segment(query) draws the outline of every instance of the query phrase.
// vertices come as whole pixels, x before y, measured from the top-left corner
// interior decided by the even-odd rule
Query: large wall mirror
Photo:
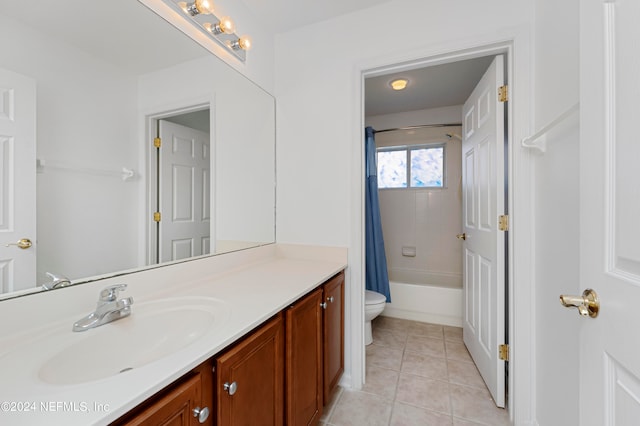
[[[96,2],[62,0],[53,2],[3,2],[0,6],[0,275],[0,298],[33,293],[52,281],[50,273],[68,278],[72,284],[161,264],[267,244],[275,241],[275,102],[273,97],[138,2],[130,0]],[[160,137],[160,148],[153,144]]]

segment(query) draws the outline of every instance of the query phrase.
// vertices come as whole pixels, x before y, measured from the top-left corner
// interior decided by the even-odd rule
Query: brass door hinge
[[[509,361],[509,345],[505,344],[501,344],[500,346],[499,344],[499,359],[505,361]]]
[[[156,222],[160,222],[161,220],[161,213],[159,212],[154,212],[153,216],[153,220]]]
[[[498,224],[500,232],[501,231],[508,231],[509,229],[509,219],[508,215],[502,215],[500,216],[499,217]]]
[[[498,98],[500,102],[507,102],[508,100],[508,87],[507,85],[503,85],[498,88]]]
[[[160,148],[161,146],[161,138],[157,137],[155,138],[154,139],[153,144],[155,148]]]

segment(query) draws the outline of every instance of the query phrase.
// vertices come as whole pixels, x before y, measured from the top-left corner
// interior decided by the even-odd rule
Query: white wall
[[[361,335],[362,249],[360,221],[351,218],[362,216],[361,177],[354,173],[362,164],[362,108],[360,71],[367,68],[402,62],[446,51],[446,46],[476,46],[489,39],[494,41],[509,38],[504,34],[528,33],[534,6],[528,1],[495,0],[482,2],[466,0],[456,2],[411,0],[394,0],[387,3],[279,35],[276,39],[276,82],[278,147],[277,240],[283,242],[344,246],[349,248],[350,268],[348,278],[346,348],[346,374],[356,386],[361,378],[362,349],[357,339]],[[399,23],[387,31],[390,22]]]
[[[558,299],[560,294],[582,294],[579,284],[579,163],[579,129],[576,113],[547,135],[547,153],[534,155],[535,231],[535,286],[533,294],[535,299],[535,337],[536,417],[540,425],[555,424],[578,425],[579,371],[578,317],[576,313],[560,306]],[[536,0],[535,5],[535,109],[535,123],[532,130],[539,130],[579,101],[579,0],[558,1],[548,0]]]

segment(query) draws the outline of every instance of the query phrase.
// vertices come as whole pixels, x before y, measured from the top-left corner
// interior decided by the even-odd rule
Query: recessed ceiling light
[[[399,91],[404,89],[407,87],[408,81],[407,79],[401,78],[402,79],[397,79],[392,81],[390,84],[393,90]]]

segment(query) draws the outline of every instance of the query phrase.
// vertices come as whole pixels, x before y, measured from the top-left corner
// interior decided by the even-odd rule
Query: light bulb
[[[213,2],[210,0],[195,0],[195,6],[199,13],[204,14],[212,14],[213,12]]]
[[[183,2],[178,3],[181,8],[187,13],[188,13],[192,16],[195,16],[199,14],[212,14],[214,6],[212,0],[195,0],[195,2],[191,4],[187,4]]]
[[[250,50],[252,45],[252,41],[250,37],[245,35],[236,40],[232,45],[231,45],[234,50],[238,50],[241,49],[246,51]]]
[[[227,34],[231,34],[235,32],[235,24],[231,19],[230,17],[226,16],[221,18],[220,17],[220,21],[217,25],[217,28],[218,26],[220,32]]]

